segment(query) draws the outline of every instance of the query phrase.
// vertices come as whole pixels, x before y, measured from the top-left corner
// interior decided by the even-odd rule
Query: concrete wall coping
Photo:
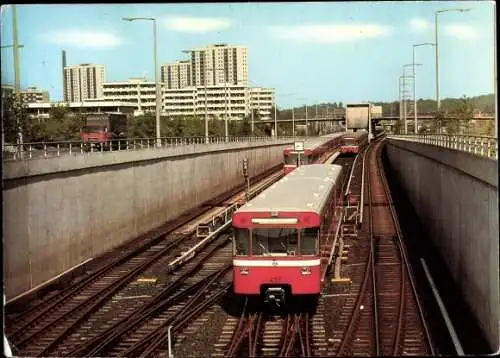
[[[488,158],[479,156],[469,153],[452,149],[440,147],[430,144],[414,142],[389,138],[384,139],[388,144],[393,145],[404,150],[410,151],[453,168],[477,179],[493,187],[498,188],[498,161]]]
[[[93,168],[117,165],[121,164],[139,162],[144,162],[208,152],[227,151],[252,148],[292,144],[294,140],[273,140],[257,142],[253,141],[226,144],[224,143],[202,144],[192,144],[166,148],[151,149],[147,149],[139,151],[130,151],[90,153],[81,155],[34,159],[16,162],[3,162],[3,180],[9,180],[35,176]]]

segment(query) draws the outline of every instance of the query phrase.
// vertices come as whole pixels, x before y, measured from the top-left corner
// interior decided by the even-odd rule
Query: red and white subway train
[[[301,165],[305,165],[323,162],[331,152],[340,147],[342,137],[344,132],[336,133],[325,135],[320,137],[310,138],[304,141],[304,148],[303,153],[296,152],[294,146],[291,146],[284,149],[284,173],[285,175],[297,168],[297,164]]]
[[[364,131],[358,131],[350,133],[345,133],[341,141],[341,153],[344,154],[352,153],[356,154],[360,152],[368,143],[368,132]]]
[[[262,295],[265,301],[280,304],[289,296],[318,295],[328,267],[331,262],[339,230],[342,212],[342,188],[345,177],[343,167],[338,165],[314,164],[299,167],[243,206],[233,214],[232,224],[235,230],[233,258],[233,276],[234,292],[239,295],[252,296]]]

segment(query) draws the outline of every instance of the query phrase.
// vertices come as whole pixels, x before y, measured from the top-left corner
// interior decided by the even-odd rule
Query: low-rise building
[[[22,89],[18,93],[24,103],[34,103],[49,102],[50,100],[49,96],[49,92],[45,90],[39,89],[36,87],[33,86]],[[2,99],[4,99],[7,95],[12,94],[16,91],[13,85],[2,85]]]
[[[90,100],[82,102],[66,102],[56,103],[44,102],[28,103],[27,106],[28,115],[32,118],[43,119],[50,119],[51,109],[57,107],[63,107],[68,109],[70,114],[74,115],[78,114],[106,112],[116,112],[128,114],[132,116],[134,113],[135,105],[125,102],[107,101],[99,100],[95,100]]]

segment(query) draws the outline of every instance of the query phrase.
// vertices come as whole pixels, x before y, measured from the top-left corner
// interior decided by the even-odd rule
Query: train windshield
[[[285,156],[285,164],[288,165],[296,165],[297,161],[297,154],[289,154]]]
[[[105,127],[103,126],[86,126],[84,127],[83,128],[83,132],[88,133],[97,132],[101,132],[105,131]]]
[[[342,140],[344,146],[352,146],[357,144],[355,138],[344,138],[343,141]]]
[[[298,240],[297,229],[293,228],[278,228],[262,229],[252,229],[252,255],[284,255],[282,256],[290,255],[294,255],[298,254]]]
[[[297,163],[298,154],[297,153],[293,153],[285,156],[285,165],[296,165]],[[309,162],[309,156],[308,156],[303,153],[300,156],[300,163],[301,165],[308,164]]]

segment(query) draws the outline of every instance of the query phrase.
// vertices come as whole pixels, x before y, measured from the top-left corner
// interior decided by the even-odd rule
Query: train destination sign
[[[297,141],[295,142],[294,143],[294,150],[297,152],[303,152],[304,150],[304,141]]]

